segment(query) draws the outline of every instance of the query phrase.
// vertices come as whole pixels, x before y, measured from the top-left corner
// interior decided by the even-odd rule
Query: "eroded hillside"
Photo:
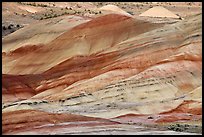
[[[134,134],[135,132],[143,134],[190,134],[190,133],[170,131],[165,126],[172,123],[182,123],[180,124],[198,123],[200,127],[202,118],[202,14],[197,14],[171,24],[157,23],[136,19],[133,17],[118,13],[109,13],[93,18],[73,15],[62,18],[53,19],[49,21],[43,21],[23,28],[3,38],[2,63],[2,113],[3,115],[2,120],[3,134],[88,134],[114,132],[119,135],[124,129],[124,133]],[[145,124],[150,125],[162,126],[160,128],[144,126]]]

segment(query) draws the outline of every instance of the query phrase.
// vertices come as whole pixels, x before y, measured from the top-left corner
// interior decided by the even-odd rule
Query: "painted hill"
[[[179,122],[183,123],[198,122],[202,121],[202,29],[202,14],[195,15],[191,17],[176,23],[168,25],[156,24],[136,19],[132,17],[120,14],[108,14],[99,17],[86,19],[85,17],[68,16],[60,20],[53,20],[30,26],[24,28],[25,33],[19,30],[10,35],[6,36],[3,40],[2,67],[2,122],[3,134],[75,134],[102,133],[113,132],[118,134],[122,132],[121,129],[126,133],[145,134],[145,133],[154,134],[158,133],[158,129],[141,127],[144,123],[155,124],[164,124],[172,122]],[[168,129],[160,129],[160,134],[169,133]],[[178,132],[172,131],[171,134],[188,134],[184,132]],[[41,37],[42,33],[46,35],[42,38],[50,39],[45,43]],[[18,46],[15,45],[16,38],[20,38],[16,42]],[[139,122],[141,126],[135,125]],[[24,43],[29,42],[29,45]]]
[[[179,18],[179,16],[178,16],[172,12],[165,8],[161,6],[157,6],[155,7],[154,7],[150,9],[139,15],[140,16],[156,17],[169,18]]]
[[[131,15],[117,6],[113,5],[106,5],[102,7],[98,9],[102,11],[107,11],[115,13],[122,14],[128,16],[133,16]]]

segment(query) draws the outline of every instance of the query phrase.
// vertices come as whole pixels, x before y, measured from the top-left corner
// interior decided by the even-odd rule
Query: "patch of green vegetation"
[[[62,12],[57,14],[52,10],[50,10],[51,12],[50,13],[46,13],[42,15],[39,19],[42,20],[46,19],[53,18],[65,15],[67,15],[80,14],[82,12],[80,11],[70,10],[66,10]]]
[[[33,6],[44,7],[48,7],[48,5],[42,4],[30,3],[18,2],[19,4]]]
[[[175,123],[177,124],[172,124],[167,127],[170,131],[171,130],[179,132],[185,132],[198,133],[202,133],[202,126],[194,125],[187,124],[183,124]]]

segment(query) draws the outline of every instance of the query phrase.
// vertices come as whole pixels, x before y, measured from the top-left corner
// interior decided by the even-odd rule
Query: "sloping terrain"
[[[155,7],[154,7],[150,9],[139,15],[140,16],[144,16],[155,17],[159,17],[174,18],[179,18],[179,16],[178,16],[167,9],[163,7],[159,6]]]
[[[125,11],[114,5],[107,5],[105,6],[104,6],[100,8],[99,8],[102,12],[106,11],[104,12],[112,12],[126,15],[127,16],[131,16],[131,14],[130,14]]]
[[[202,18],[202,14],[198,14],[173,24],[157,24],[132,18],[123,14],[108,14],[93,18],[89,18],[74,16],[67,16],[67,18],[52,20],[48,22],[45,21],[31,26],[28,26],[9,35],[3,39],[2,66],[2,95],[3,99],[2,114],[3,134],[70,134],[107,133],[106,131],[115,131],[115,134],[119,134],[123,130],[128,134],[146,134],[187,134],[189,133],[168,131],[166,128],[162,129],[142,127],[134,125],[126,125],[139,123],[156,124],[175,122],[187,123],[194,121],[202,121],[202,101],[201,97],[202,85]]]

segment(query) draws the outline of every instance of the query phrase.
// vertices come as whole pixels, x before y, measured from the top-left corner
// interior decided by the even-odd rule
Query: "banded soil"
[[[202,134],[202,23],[202,13],[191,14],[182,19],[161,18],[147,17],[143,18],[138,15],[131,15],[124,10],[112,5],[100,7],[95,3],[88,3],[85,5],[79,2],[77,7],[89,6],[95,8],[95,11],[102,11],[102,13],[91,16],[79,15],[75,14],[59,16],[54,18],[40,20],[32,24],[26,26],[2,38],[2,122],[3,134],[144,134],[182,134],[186,135],[191,134]],[[39,7],[39,12],[45,10],[42,6],[47,4],[46,8],[56,7],[57,3],[41,3],[41,10]],[[24,8],[28,6],[29,3],[23,3]],[[67,6],[73,6],[73,3],[67,3]],[[14,4],[22,6],[22,3],[14,3]],[[165,22],[161,22],[157,20],[165,20]],[[145,18],[151,18],[146,21]],[[27,12],[31,12],[30,8]]]

